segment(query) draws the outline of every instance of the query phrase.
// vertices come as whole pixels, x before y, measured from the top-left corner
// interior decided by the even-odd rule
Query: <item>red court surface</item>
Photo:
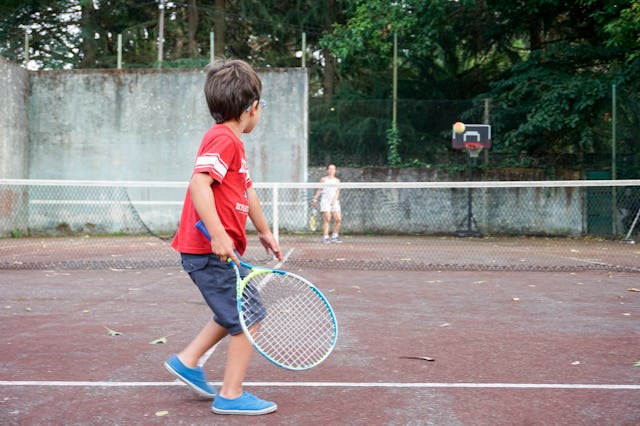
[[[176,267],[129,270],[102,269],[0,270],[0,425],[135,425],[140,424],[191,425],[640,425],[640,346],[640,291],[640,273],[597,270],[570,271],[383,271],[292,268],[311,279],[326,293],[336,312],[340,328],[337,348],[323,364],[306,372],[285,372],[255,354],[248,374],[246,389],[279,404],[278,412],[254,418],[212,415],[209,401],[198,397],[163,369],[164,360],[187,344],[210,315],[187,276]],[[204,366],[210,380],[219,385],[227,346],[222,343]],[[107,328],[123,333],[118,337],[108,336]],[[166,335],[166,344],[149,344]],[[410,357],[429,357],[431,361]]]

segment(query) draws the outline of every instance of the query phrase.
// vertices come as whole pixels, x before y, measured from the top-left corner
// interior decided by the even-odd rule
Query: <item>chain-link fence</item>
[[[640,250],[633,244],[640,228],[640,180],[620,181],[440,182],[408,182],[402,183],[352,182],[339,184],[342,213],[341,244],[322,242],[323,215],[312,208],[312,198],[319,184],[303,183],[255,184],[265,214],[280,242],[290,264],[384,269],[524,269],[555,270],[598,268],[640,271]],[[169,241],[177,228],[186,187],[183,182],[107,182],[0,180],[0,268],[84,268],[107,267],[126,268],[178,264],[178,256],[170,249]],[[259,243],[252,241],[247,256],[255,261],[269,261]],[[248,223],[248,233],[253,234],[253,227]]]

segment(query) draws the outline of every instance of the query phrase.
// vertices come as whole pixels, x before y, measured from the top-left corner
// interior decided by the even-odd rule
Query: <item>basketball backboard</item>
[[[484,149],[489,149],[491,146],[491,126],[486,124],[465,124],[465,130],[461,133],[457,133],[452,129],[452,147],[455,149],[465,149],[465,142],[480,143]]]

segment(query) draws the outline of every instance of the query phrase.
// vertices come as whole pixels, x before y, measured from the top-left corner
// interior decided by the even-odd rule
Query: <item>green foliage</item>
[[[389,167],[399,167],[402,163],[401,158],[399,152],[399,148],[401,140],[398,128],[389,128],[386,133],[387,138],[388,152],[388,163]]]
[[[623,7],[617,16],[610,20],[605,17],[601,21],[604,31],[609,37],[606,41],[606,45],[610,47],[616,47],[624,50],[626,58],[630,61],[640,57],[640,0],[635,0],[621,3],[627,3],[627,7]]]
[[[310,78],[310,163],[325,164],[330,161],[346,165],[455,165],[461,156],[450,149],[450,128],[452,121],[483,122],[486,112],[493,131],[492,165],[552,167],[572,165],[587,158],[604,158],[611,149],[611,84],[618,85],[617,137],[621,158],[620,172],[631,176],[639,170],[640,144],[636,131],[640,126],[640,0],[519,0],[430,0],[333,0],[325,3],[309,0],[262,1],[226,0],[224,10],[204,0],[179,0],[165,3],[163,68],[199,68],[209,63],[209,33],[215,30],[218,53],[245,59],[260,68],[298,66],[302,31],[306,33],[307,49],[304,53]],[[30,35],[29,58],[37,68],[115,68],[117,57],[117,34],[122,34],[123,63],[125,68],[156,67],[159,18],[158,1],[118,0],[5,0],[0,3],[0,54],[17,63],[25,61],[25,32]],[[398,38],[398,128],[390,134],[393,35]],[[485,110],[485,100],[490,98],[490,112]]]

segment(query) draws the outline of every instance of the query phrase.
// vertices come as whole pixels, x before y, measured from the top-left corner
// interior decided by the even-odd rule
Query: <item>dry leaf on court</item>
[[[155,414],[155,416],[162,417],[160,416],[165,416],[169,414],[169,412],[165,410],[160,410],[162,411],[157,411]]]
[[[640,289],[636,288],[628,288],[628,291],[635,292],[640,292]]]
[[[412,359],[428,361],[435,361],[435,359],[430,357],[422,356],[402,356],[399,358],[406,359]]]
[[[167,337],[169,336],[166,336],[150,341],[149,344],[166,344],[168,340]]]
[[[105,326],[104,326],[107,331],[107,334],[110,336],[115,337],[113,336],[118,336],[122,335],[122,333],[111,329]]]

